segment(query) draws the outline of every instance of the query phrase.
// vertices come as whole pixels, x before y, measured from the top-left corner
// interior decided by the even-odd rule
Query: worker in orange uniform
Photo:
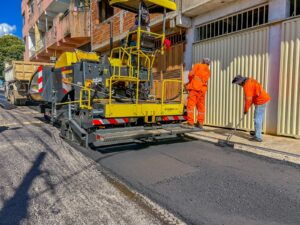
[[[208,81],[210,77],[210,71],[209,67],[210,63],[210,58],[203,58],[201,62],[194,65],[188,76],[189,81],[186,85],[186,88],[189,92],[188,96],[187,107],[187,124],[184,124],[185,127],[190,128],[194,128],[194,108],[197,107],[198,114],[196,127],[202,129],[204,124],[205,116],[205,101],[206,93],[208,89]]]
[[[244,88],[245,99],[244,114],[247,114],[252,104],[256,105],[255,106],[254,122],[255,126],[255,132],[250,132],[250,133],[253,137],[251,140],[259,142],[262,142],[262,128],[263,120],[266,108],[266,104],[270,101],[270,97],[265,90],[264,90],[259,82],[251,78],[243,77],[239,75],[233,79],[232,83],[235,84],[239,85]]]

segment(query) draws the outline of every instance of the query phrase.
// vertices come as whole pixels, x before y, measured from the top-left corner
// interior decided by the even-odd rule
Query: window
[[[29,12],[29,16],[32,16],[34,12],[34,1],[33,0],[29,0],[28,5]]]
[[[223,18],[198,26],[196,29],[195,41],[200,41],[212,38],[239,31],[262,25],[268,22],[268,5],[266,4],[258,7],[247,10],[237,14],[233,14]]]
[[[110,6],[108,2],[108,0],[99,0],[98,3],[98,15],[99,23],[100,23],[113,16],[114,15],[114,11],[113,7]]]
[[[177,44],[184,43],[186,40],[186,33],[184,32],[177,33],[171,34],[166,36],[167,39],[170,40],[171,44],[171,46],[173,46]],[[157,39],[155,42],[155,48],[157,48],[157,49],[161,47],[161,39]]]
[[[290,0],[290,16],[295,16],[300,15],[300,0]]]

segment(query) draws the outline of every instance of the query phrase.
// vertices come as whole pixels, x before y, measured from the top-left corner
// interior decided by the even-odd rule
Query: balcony
[[[41,18],[44,14],[47,10],[47,12],[50,16],[49,15],[49,20],[53,19],[51,17],[65,11],[69,8],[70,0],[34,0],[34,6],[33,11],[29,17],[28,26],[29,28],[33,26],[37,21],[41,19]]]
[[[194,17],[217,8],[221,7],[230,2],[232,2],[235,0],[225,0],[219,1],[221,0],[187,0],[189,1],[182,0],[182,14],[189,17]]]
[[[41,41],[36,43],[35,49],[35,54],[31,55],[31,60],[35,60],[35,58],[45,58],[49,59],[49,57],[55,55],[57,56],[66,51],[74,51],[74,49],[84,45],[90,42],[90,11],[72,11],[68,13],[60,16],[54,19],[52,28],[50,30],[46,31]]]

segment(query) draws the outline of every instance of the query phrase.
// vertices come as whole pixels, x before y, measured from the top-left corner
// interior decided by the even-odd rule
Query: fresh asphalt
[[[172,212],[188,224],[250,224],[265,225],[300,224],[300,167],[279,161],[240,152],[228,147],[223,148],[210,143],[193,140],[181,140],[176,139],[152,144],[129,145],[96,150],[96,151],[80,149],[84,154],[94,159],[113,174],[133,188]]]

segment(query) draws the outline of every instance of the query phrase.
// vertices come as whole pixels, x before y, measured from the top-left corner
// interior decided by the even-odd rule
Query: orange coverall
[[[262,105],[267,103],[271,99],[269,95],[267,93],[262,87],[259,83],[259,82],[251,78],[249,78],[246,82],[243,88],[244,89],[245,97],[245,102],[244,113],[248,113],[249,109],[250,108],[252,104],[258,105]]]
[[[197,119],[199,123],[199,124],[203,125],[205,118],[205,99],[206,93],[208,88],[207,87],[208,81],[210,77],[210,71],[208,65],[204,64],[195,64],[190,72],[188,76],[189,80],[189,83],[187,84],[187,88],[189,92],[187,104],[187,120],[189,124],[193,125],[194,123],[194,109],[196,105],[198,113]]]

